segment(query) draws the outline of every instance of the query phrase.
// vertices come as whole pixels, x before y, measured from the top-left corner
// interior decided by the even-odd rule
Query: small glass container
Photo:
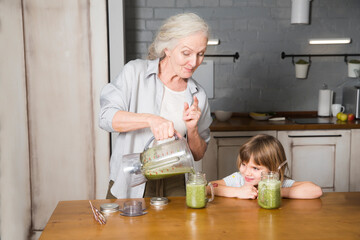
[[[206,189],[207,183],[205,175],[206,174],[201,172],[198,172],[194,173],[190,173],[189,176],[188,180],[186,184],[186,203],[188,207],[195,208],[203,208],[206,206],[207,202],[209,202],[213,201],[214,197],[214,193],[213,188],[211,183],[209,183],[211,190],[212,197],[209,199],[207,199],[207,193]]]
[[[279,174],[276,172],[269,171],[271,172],[262,172],[261,175],[261,179],[258,185],[258,203],[262,208],[269,209],[275,209],[280,207],[281,203],[281,194],[280,189],[281,187],[281,183],[279,179]]]

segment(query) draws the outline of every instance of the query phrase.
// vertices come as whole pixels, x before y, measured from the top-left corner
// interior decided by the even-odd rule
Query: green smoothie
[[[188,207],[195,208],[204,208],[206,205],[206,188],[205,184],[187,184],[186,187],[186,203]]]
[[[272,209],[279,208],[281,203],[281,198],[280,187],[281,183],[279,180],[271,179],[270,180],[260,181],[258,185],[258,204],[263,208],[268,209]]]
[[[146,178],[150,180],[161,179],[169,177],[176,175],[187,173],[193,171],[193,168],[189,167],[166,167],[162,168],[158,168],[149,170],[145,170],[144,174]]]

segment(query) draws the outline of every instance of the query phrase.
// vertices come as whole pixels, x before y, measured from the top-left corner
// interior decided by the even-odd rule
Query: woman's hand
[[[150,128],[156,140],[161,140],[170,138],[174,136],[174,134],[178,135],[181,139],[181,135],[174,129],[174,125],[173,122],[159,116],[153,115],[148,120],[150,127]]]
[[[188,130],[188,131],[197,127],[197,124],[199,120],[201,115],[201,111],[199,107],[198,106],[198,102],[199,102],[196,96],[194,96],[193,99],[194,100],[192,105],[189,107],[188,103],[185,102],[184,104],[183,119],[186,125],[186,127]]]

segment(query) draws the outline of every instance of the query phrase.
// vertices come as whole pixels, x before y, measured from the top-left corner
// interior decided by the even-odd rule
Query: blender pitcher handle
[[[146,151],[149,147],[150,143],[156,138],[153,136],[152,136],[145,145],[144,151]]]
[[[154,139],[155,141],[155,137],[153,136],[152,136],[145,145],[144,150],[145,152],[149,147],[149,146]],[[175,134],[174,133],[175,140],[178,140],[180,138]]]

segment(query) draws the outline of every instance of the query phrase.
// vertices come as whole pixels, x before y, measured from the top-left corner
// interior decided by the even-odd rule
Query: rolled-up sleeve
[[[115,132],[112,126],[112,122],[115,114],[119,111],[128,111],[129,106],[130,102],[131,84],[131,80],[132,76],[131,68],[125,66],[122,72],[112,82],[105,85],[101,92],[100,99],[99,127],[109,132]]]

